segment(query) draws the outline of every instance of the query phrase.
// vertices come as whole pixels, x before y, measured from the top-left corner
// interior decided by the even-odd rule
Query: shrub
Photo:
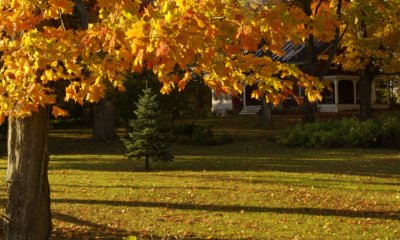
[[[381,128],[377,123],[372,120],[368,120],[363,122],[355,121],[351,127],[348,126],[342,127],[345,130],[347,130],[347,134],[345,134],[345,141],[349,146],[354,147],[362,147],[367,148],[380,146],[380,142]]]
[[[313,124],[299,124],[293,129],[291,129],[278,136],[278,143],[288,146],[295,147],[341,147],[341,136],[340,129],[338,129],[338,123],[333,121],[326,122],[317,122]]]
[[[381,140],[383,145],[388,147],[395,148],[400,148],[400,117],[388,117],[382,121],[382,133]]]
[[[174,127],[174,133],[177,140],[177,143],[184,144],[203,146],[212,146],[225,144],[229,143],[234,142],[235,136],[227,133],[215,134],[211,126],[207,126],[197,125],[193,123],[191,124],[185,124]]]
[[[300,124],[293,128],[283,133],[278,136],[278,143],[282,145],[293,147],[305,147],[328,148],[361,147],[361,148],[382,147],[396,148],[400,146],[400,117],[388,117],[379,121],[369,120],[361,122],[354,118],[350,118],[339,121],[332,121],[318,122],[310,124]]]

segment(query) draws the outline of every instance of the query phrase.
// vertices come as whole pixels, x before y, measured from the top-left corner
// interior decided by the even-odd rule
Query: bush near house
[[[189,124],[184,124],[175,126],[174,131],[175,140],[178,144],[182,144],[198,146],[212,146],[221,145],[234,142],[236,137],[232,134],[226,133],[221,133],[215,134],[215,133],[211,126],[206,126],[198,125],[194,123]]]
[[[282,145],[293,147],[335,148],[348,148],[352,147],[369,148],[379,147],[386,148],[400,148],[400,116],[391,116],[389,117],[382,117],[374,120],[360,121],[355,118],[347,118],[339,121],[335,120],[321,121],[309,124],[299,124],[295,127],[284,132],[278,136],[278,143]]]

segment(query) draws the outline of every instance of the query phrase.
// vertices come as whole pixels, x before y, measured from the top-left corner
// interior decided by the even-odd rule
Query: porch
[[[359,88],[358,84],[359,78],[357,75],[333,75],[331,76],[327,76],[323,79],[330,82],[330,88],[323,91],[323,100],[317,104],[318,112],[331,112],[352,111],[356,111],[360,109],[359,100]],[[383,76],[377,76],[371,84],[371,101],[373,109],[388,109],[390,100],[390,88],[389,79]]]

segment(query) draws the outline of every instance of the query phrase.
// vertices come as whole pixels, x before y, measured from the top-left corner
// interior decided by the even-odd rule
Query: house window
[[[224,94],[224,100],[227,100],[228,101],[232,99],[231,97],[232,96],[228,94]]]

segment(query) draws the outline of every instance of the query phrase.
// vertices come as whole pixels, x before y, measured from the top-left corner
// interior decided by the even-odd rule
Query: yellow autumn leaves
[[[281,54],[282,45],[290,38],[300,43],[303,34],[308,34],[313,31],[326,39],[333,35],[331,26],[336,26],[328,5],[320,14],[328,16],[325,21],[329,22],[329,30],[324,29],[322,18],[308,19],[300,10],[278,2],[273,2],[263,5],[256,1],[249,2],[221,0],[160,0],[145,6],[139,1],[122,0],[114,1],[98,0],[97,5],[87,8],[91,21],[87,30],[70,29],[62,30],[60,17],[69,17],[61,20],[78,18],[72,15],[74,4],[72,0],[63,1],[57,0],[42,1],[38,0],[4,0],[0,9],[0,18],[5,20],[0,23],[0,29],[4,34],[0,36],[0,78],[0,116],[10,115],[24,116],[42,105],[55,103],[57,99],[54,82],[65,81],[63,93],[65,100],[72,100],[82,104],[86,101],[96,102],[104,95],[108,87],[112,86],[122,90],[125,70],[140,72],[143,68],[152,69],[164,85],[161,91],[168,94],[173,88],[183,89],[193,74],[201,74],[208,85],[220,91],[235,94],[241,91],[244,82],[250,84],[259,84],[259,89],[253,96],[266,95],[268,100],[276,104],[292,92],[294,79],[300,79],[300,84],[305,87],[311,99],[318,99],[321,86],[315,79],[302,73],[294,66],[272,61],[269,54],[259,58],[252,55],[261,47],[267,52]],[[54,115],[61,116],[67,113],[56,106],[53,110]],[[304,29],[306,21],[314,23],[313,29]],[[264,46],[260,45],[263,40]]]

